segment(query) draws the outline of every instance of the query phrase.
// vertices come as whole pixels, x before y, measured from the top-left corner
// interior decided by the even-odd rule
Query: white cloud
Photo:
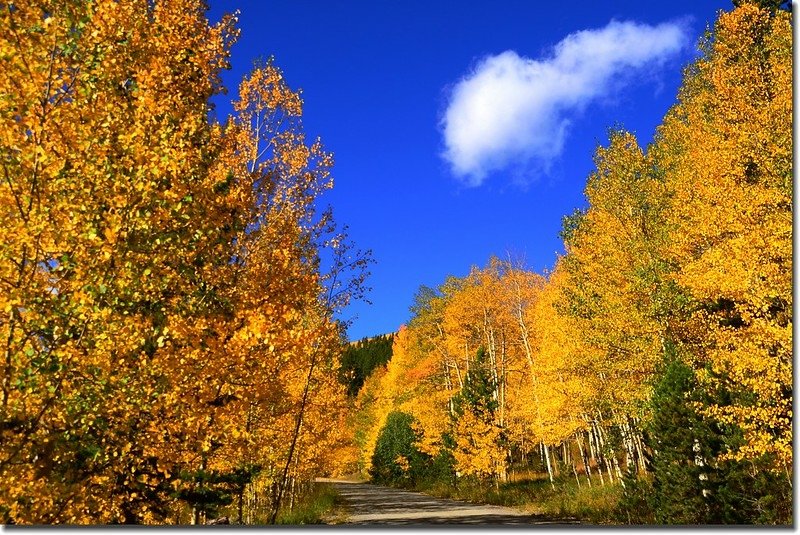
[[[673,22],[652,26],[630,22],[612,21],[602,29],[581,31],[569,35],[555,46],[550,56],[537,60],[521,57],[514,50],[481,59],[473,71],[454,86],[441,124],[445,146],[443,157],[450,163],[453,173],[471,187],[480,185],[489,172],[517,164],[537,163],[546,166],[561,154],[570,121],[570,115],[594,101],[610,94],[634,75],[661,65],[678,54],[690,41],[684,24]]]

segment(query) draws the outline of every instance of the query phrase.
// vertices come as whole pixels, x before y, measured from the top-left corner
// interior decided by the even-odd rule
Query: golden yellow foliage
[[[345,390],[335,380],[335,358],[340,348],[340,329],[331,316],[335,306],[318,266],[319,252],[332,225],[329,213],[316,214],[318,195],[331,187],[331,158],[319,141],[307,144],[300,127],[301,99],[271,62],[255,70],[242,84],[234,115],[225,125],[209,122],[209,98],[222,90],[219,77],[236,34],[234,16],[210,26],[199,0],[20,3],[3,10],[0,37],[0,113],[3,178],[0,188],[0,333],[4,342],[0,420],[0,520],[6,523],[58,523],[159,522],[179,520],[183,505],[173,495],[191,504],[202,473],[229,473],[248,465],[261,465],[261,477],[284,488],[291,478],[305,478],[331,464],[342,433],[327,423],[342,417]],[[327,243],[336,250],[341,236]]]
[[[555,450],[578,478],[578,464],[591,483],[592,471],[602,479],[622,479],[624,467],[645,469],[647,454],[640,427],[660,401],[651,395],[665,364],[675,358],[688,361],[700,381],[693,405],[710,429],[719,429],[714,452],[730,448],[708,463],[716,469],[732,467],[731,459],[753,461],[754,472],[764,466],[790,473],[792,462],[792,68],[791,15],[746,3],[722,15],[703,45],[703,56],[689,68],[676,105],[669,111],[652,145],[643,151],[632,133],[613,131],[607,146],[598,148],[586,189],[587,209],[565,219],[565,252],[547,278],[493,257],[485,268],[472,268],[465,278],[450,277],[436,290],[422,288],[410,323],[396,342],[394,358],[374,386],[382,405],[364,455],[370,453],[383,420],[392,409],[414,415],[418,451],[433,456],[449,448],[459,473],[502,480],[509,460],[526,459],[538,449],[553,482]]]
[[[660,158],[673,199],[669,213],[671,261],[677,266],[675,280],[697,303],[694,319],[703,331],[703,339],[692,346],[700,364],[711,364],[706,383],[711,388],[730,392],[735,400],[729,405],[712,405],[706,413],[743,430],[746,443],[732,455],[738,458],[754,458],[766,453],[776,455],[786,466],[792,463],[792,70],[792,31],[790,15],[746,4],[719,17],[712,39],[704,45],[704,55],[689,74],[677,102],[659,131]]]

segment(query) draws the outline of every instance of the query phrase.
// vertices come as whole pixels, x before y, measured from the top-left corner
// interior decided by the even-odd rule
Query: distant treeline
[[[394,335],[390,333],[371,337],[366,337],[347,346],[341,356],[340,381],[347,386],[348,395],[356,396],[366,380],[375,368],[386,365],[391,358]]]

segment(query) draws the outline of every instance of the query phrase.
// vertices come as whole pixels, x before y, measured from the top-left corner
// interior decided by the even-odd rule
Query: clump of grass
[[[518,507],[522,507],[534,513],[558,519],[573,519],[594,524],[613,524],[618,522],[615,514],[619,500],[622,494],[622,487],[618,484],[609,484],[602,486],[597,482],[590,488],[584,480],[579,488],[575,480],[564,478],[556,481],[554,490],[547,479],[538,478],[506,482],[496,486],[492,484],[462,477],[454,485],[449,482],[431,482],[418,486],[417,490],[442,498],[447,498],[476,503]]]
[[[509,506],[520,506],[530,504],[533,498],[540,494],[546,482],[538,481],[517,481],[504,483],[497,486],[493,484],[468,478],[462,478],[454,485],[449,483],[437,482],[417,487],[417,490],[439,497],[448,498],[475,503]]]
[[[333,511],[338,502],[338,495],[335,489],[330,485],[323,483],[316,483],[307,494],[303,495],[296,501],[291,509],[287,508],[280,512],[276,520],[276,524],[285,525],[291,525],[326,524],[325,520]]]
[[[612,524],[617,523],[616,516],[617,505],[622,495],[623,488],[618,484],[595,485],[591,487],[584,484],[579,488],[574,481],[557,484],[555,493],[548,485],[549,491],[542,496],[539,502],[543,513],[549,516],[555,516],[567,518],[574,518],[581,521],[596,524]]]

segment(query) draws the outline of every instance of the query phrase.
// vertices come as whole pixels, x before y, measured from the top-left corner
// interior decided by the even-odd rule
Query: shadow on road
[[[346,508],[348,525],[383,525],[402,526],[425,525],[528,525],[557,525],[578,524],[575,520],[554,519],[522,512],[510,508],[492,505],[482,505],[432,497],[424,494],[363,483],[357,483],[331,480],[327,482],[333,485],[339,494]]]

